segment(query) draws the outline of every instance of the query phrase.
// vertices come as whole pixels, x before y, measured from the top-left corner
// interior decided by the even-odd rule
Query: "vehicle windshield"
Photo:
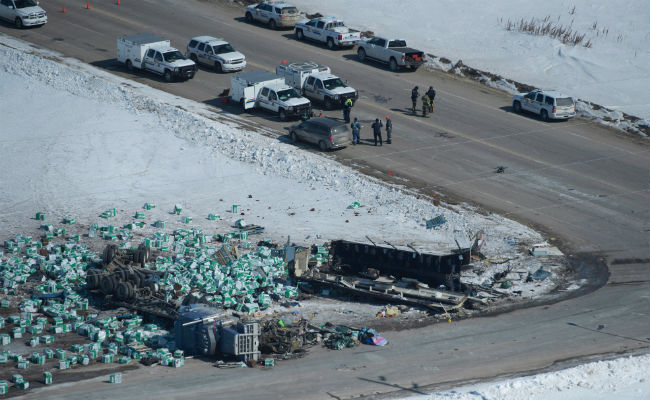
[[[295,89],[284,89],[286,90],[281,90],[277,92],[278,98],[282,101],[286,101],[292,98],[296,98],[300,97],[300,96]]]
[[[556,101],[557,106],[570,106],[574,104],[572,98],[557,98]]]
[[[335,21],[331,23],[330,24],[329,26],[333,28],[336,27],[343,27],[345,26],[343,21]]]
[[[342,82],[340,78],[334,78],[323,81],[324,87],[329,90],[335,89],[339,87],[346,87],[346,85]]]
[[[222,45],[213,47],[215,54],[221,54],[234,52],[236,50],[229,44],[224,44]]]
[[[296,7],[285,7],[287,8],[282,8],[281,11],[282,14],[294,14],[298,13],[298,11]]]
[[[14,2],[17,9],[20,9],[29,7],[33,7],[37,6],[37,5],[36,1],[32,0],[15,0],[15,2]]]
[[[392,40],[394,41],[389,41],[389,46],[387,47],[407,47],[406,42],[403,40]]]
[[[179,60],[184,60],[185,58],[183,54],[180,51],[176,50],[174,51],[170,51],[163,54],[165,61],[169,62],[173,62]]]

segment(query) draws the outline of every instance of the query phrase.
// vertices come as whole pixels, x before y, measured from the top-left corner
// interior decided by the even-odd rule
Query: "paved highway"
[[[52,0],[45,4],[50,23],[39,29],[17,30],[6,24],[0,25],[0,31],[171,93],[215,106],[215,112],[241,113],[233,106],[220,103],[216,96],[229,85],[229,77],[203,68],[191,82],[167,83],[150,74],[129,74],[115,62],[116,36],[147,31],[172,39],[172,44],[183,51],[190,37],[205,34],[224,37],[247,56],[249,69],[273,69],[282,60],[314,60],[327,65],[359,91],[362,99],[352,110],[363,122],[362,139],[371,139],[370,122],[389,114],[394,122],[394,144],[375,147],[367,144],[333,152],[332,156],[367,173],[405,182],[427,194],[440,194],[444,199],[465,201],[527,223],[551,236],[570,256],[578,278],[589,279],[592,292],[548,305],[482,318],[404,332],[390,332],[391,346],[383,349],[361,348],[334,354],[320,349],[304,360],[283,364],[272,371],[221,371],[198,363],[164,378],[175,387],[160,386],[156,375],[146,371],[128,375],[131,382],[119,387],[124,397],[136,398],[138,386],[171,397],[198,397],[208,393],[219,398],[231,398],[244,389],[247,398],[268,398],[269,392],[296,398],[340,398],[476,379],[545,368],[559,361],[644,348],[650,344],[649,260],[650,204],[650,155],[647,141],[617,133],[581,119],[556,123],[542,123],[533,117],[512,114],[509,96],[451,75],[433,71],[394,73],[379,65],[357,62],[354,51],[331,51],[318,45],[296,41],[291,31],[274,31],[244,22],[241,9],[223,2],[154,0],[91,3],[88,11],[85,2]],[[435,113],[430,119],[409,115],[410,89],[417,84],[423,89],[433,84],[438,93]],[[252,123],[275,128],[281,141],[288,125],[262,112],[243,116]],[[66,388],[65,398],[81,398],[89,383]],[[496,166],[507,166],[504,174],[493,173]],[[54,395],[65,389],[56,387],[46,393]],[[115,397],[115,392],[104,391],[104,397]],[[340,117],[340,111],[324,113]]]

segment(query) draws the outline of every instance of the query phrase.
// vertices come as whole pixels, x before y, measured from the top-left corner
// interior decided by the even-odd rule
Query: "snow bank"
[[[650,354],[636,357],[625,357],[612,360],[588,363],[575,367],[554,372],[496,382],[467,386],[444,392],[405,398],[405,400],[515,400],[521,399],[536,400],[569,400],[578,399],[605,400],[614,398],[618,400],[644,400],[650,398],[650,382],[648,378],[648,372],[650,365]]]

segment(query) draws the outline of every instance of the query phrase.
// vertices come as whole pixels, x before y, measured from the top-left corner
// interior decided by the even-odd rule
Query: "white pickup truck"
[[[341,106],[347,99],[351,99],[354,103],[358,98],[358,92],[353,88],[349,86],[338,77],[332,74],[331,70],[328,66],[320,65],[311,61],[304,62],[289,62],[280,64],[276,68],[276,74],[284,79],[287,84],[301,90],[304,95],[310,99],[319,101],[323,103],[326,109],[332,109],[337,106]]]
[[[359,60],[363,61],[368,58],[373,59],[388,64],[391,71],[396,71],[401,68],[410,68],[416,71],[426,60],[426,56],[423,51],[407,47],[406,41],[398,39],[390,39],[382,37],[375,37],[370,39],[366,39],[359,42],[357,53]]]
[[[188,59],[178,50],[172,47],[170,41],[148,33],[141,33],[131,35],[121,36],[117,38],[117,61],[124,64],[129,72],[135,69],[141,69],[153,72],[164,77],[165,81],[192,79],[197,71],[197,66],[193,61]]]
[[[329,49],[333,49],[339,47],[353,47],[361,38],[361,32],[357,30],[352,29],[345,26],[344,22],[334,17],[322,17],[309,20],[303,20],[297,23],[295,27],[295,35],[298,40],[308,39],[322,43],[326,43]]]
[[[270,72],[262,70],[257,70],[236,74],[231,77],[231,99],[239,104],[244,110],[256,108],[261,108],[278,114],[281,120],[284,121],[291,117],[296,117],[311,116],[312,112],[311,107],[311,102],[307,99],[301,96],[293,87],[289,86],[285,83],[284,79]]]

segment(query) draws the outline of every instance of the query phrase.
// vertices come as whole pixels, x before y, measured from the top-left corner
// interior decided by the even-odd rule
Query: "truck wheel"
[[[546,110],[542,110],[540,114],[541,119],[544,121],[549,121],[549,119],[548,112]]]
[[[245,18],[247,22],[252,23],[253,21],[253,17],[251,13],[249,12],[248,11],[245,15]]]
[[[172,74],[170,70],[165,70],[164,75],[164,77],[165,81],[170,82],[172,81]]]
[[[302,31],[303,30],[298,29],[297,31],[296,29],[296,35],[297,39],[301,41],[304,40],[304,35]]]
[[[291,133],[290,131],[290,139],[292,143],[296,143],[297,141],[297,137],[296,133],[292,131]]]
[[[217,61],[215,61],[214,68],[216,72],[221,73],[223,72],[223,69],[221,63]]]
[[[112,294],[116,287],[117,281],[112,275],[105,275],[101,278],[100,283],[100,287],[102,291],[106,294]]]
[[[330,110],[334,108],[334,104],[331,98],[327,97],[324,101],[324,105],[326,109]]]
[[[279,112],[279,116],[280,120],[284,122],[285,121],[287,120],[287,115],[285,110],[284,109],[280,109]]]
[[[334,42],[332,38],[328,38],[327,41],[327,47],[331,50],[332,50],[336,47],[335,46]]]
[[[277,29],[277,25],[275,20],[271,19],[269,21],[269,28],[274,30]]]
[[[134,68],[133,67],[131,60],[127,60],[126,63],[126,67],[127,71],[132,72]]]
[[[131,283],[127,282],[121,282],[117,285],[116,292],[116,297],[121,300],[128,300],[134,297],[135,292]]]
[[[319,145],[320,150],[325,151],[329,150],[328,149],[328,147],[325,141],[321,141],[320,140]]]
[[[100,278],[98,271],[93,269],[89,269],[86,274],[86,288],[90,290],[97,288],[99,284],[99,276]]]
[[[17,29],[21,29],[23,28],[23,24],[21,19],[20,18],[16,18],[14,22]]]
[[[519,101],[515,101],[514,103],[513,101],[513,108],[516,113],[521,113],[522,109],[521,108],[521,103]]]
[[[398,66],[396,61],[395,59],[391,57],[389,63],[389,67],[391,71],[395,72],[398,70]]]
[[[363,48],[359,48],[357,54],[360,61],[364,61],[366,57],[366,53],[364,49]]]

